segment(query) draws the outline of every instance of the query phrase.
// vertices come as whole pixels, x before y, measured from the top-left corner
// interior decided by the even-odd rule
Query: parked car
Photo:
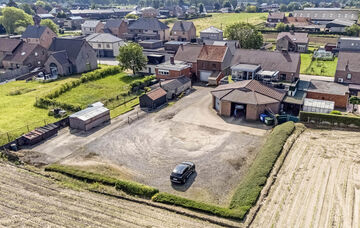
[[[191,174],[195,172],[195,164],[191,162],[183,162],[179,164],[178,164],[173,171],[170,176],[170,181],[174,183],[177,183],[184,184],[186,181],[191,175]]]

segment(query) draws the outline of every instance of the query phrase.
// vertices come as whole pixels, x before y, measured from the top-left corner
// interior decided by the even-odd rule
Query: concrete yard
[[[266,127],[259,123],[247,123],[240,120],[224,119],[218,116],[211,106],[211,96],[209,92],[212,88],[195,87],[195,91],[181,99],[173,105],[153,113],[147,114],[142,118],[133,122],[129,125],[127,121],[127,115],[114,120],[112,124],[104,127],[90,134],[76,133],[65,130],[60,135],[41,144],[32,149],[34,161],[46,163],[59,162],[63,164],[82,166],[98,164],[108,164],[117,169],[124,178],[130,179],[159,188],[160,190],[186,197],[212,203],[228,206],[231,197],[235,188],[255,157],[258,150],[261,146],[267,133]],[[191,161],[195,163],[197,168],[197,173],[192,175],[186,186],[172,185],[169,180],[169,176],[173,168],[182,161]]]
[[[262,204],[261,208],[254,221],[251,227],[341,227],[356,228],[360,227],[360,132],[330,130],[313,130],[307,129],[296,141],[288,155],[271,189],[269,194]]]

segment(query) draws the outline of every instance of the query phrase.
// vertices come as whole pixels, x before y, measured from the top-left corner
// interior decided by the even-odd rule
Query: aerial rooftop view
[[[176,1],[112,0],[99,1],[79,0],[0,0],[0,174],[0,227],[267,227],[360,227],[360,1],[306,1],[180,0]]]

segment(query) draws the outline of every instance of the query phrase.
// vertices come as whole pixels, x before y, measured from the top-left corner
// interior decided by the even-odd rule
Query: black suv
[[[178,165],[177,165],[173,171],[170,176],[170,181],[174,183],[177,183],[184,184],[186,181],[191,175],[191,174],[195,172],[195,164],[191,162],[183,162]]]

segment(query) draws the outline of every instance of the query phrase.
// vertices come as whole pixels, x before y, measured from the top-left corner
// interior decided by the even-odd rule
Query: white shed
[[[329,113],[334,110],[335,102],[331,101],[323,100],[319,100],[315,99],[305,98],[304,102],[303,111],[308,112],[325,113]]]
[[[102,103],[97,102],[85,109],[80,111],[73,114],[69,117],[70,127],[76,129],[88,131],[89,130],[100,125],[105,122],[110,121],[110,110],[105,107],[104,107]]]

